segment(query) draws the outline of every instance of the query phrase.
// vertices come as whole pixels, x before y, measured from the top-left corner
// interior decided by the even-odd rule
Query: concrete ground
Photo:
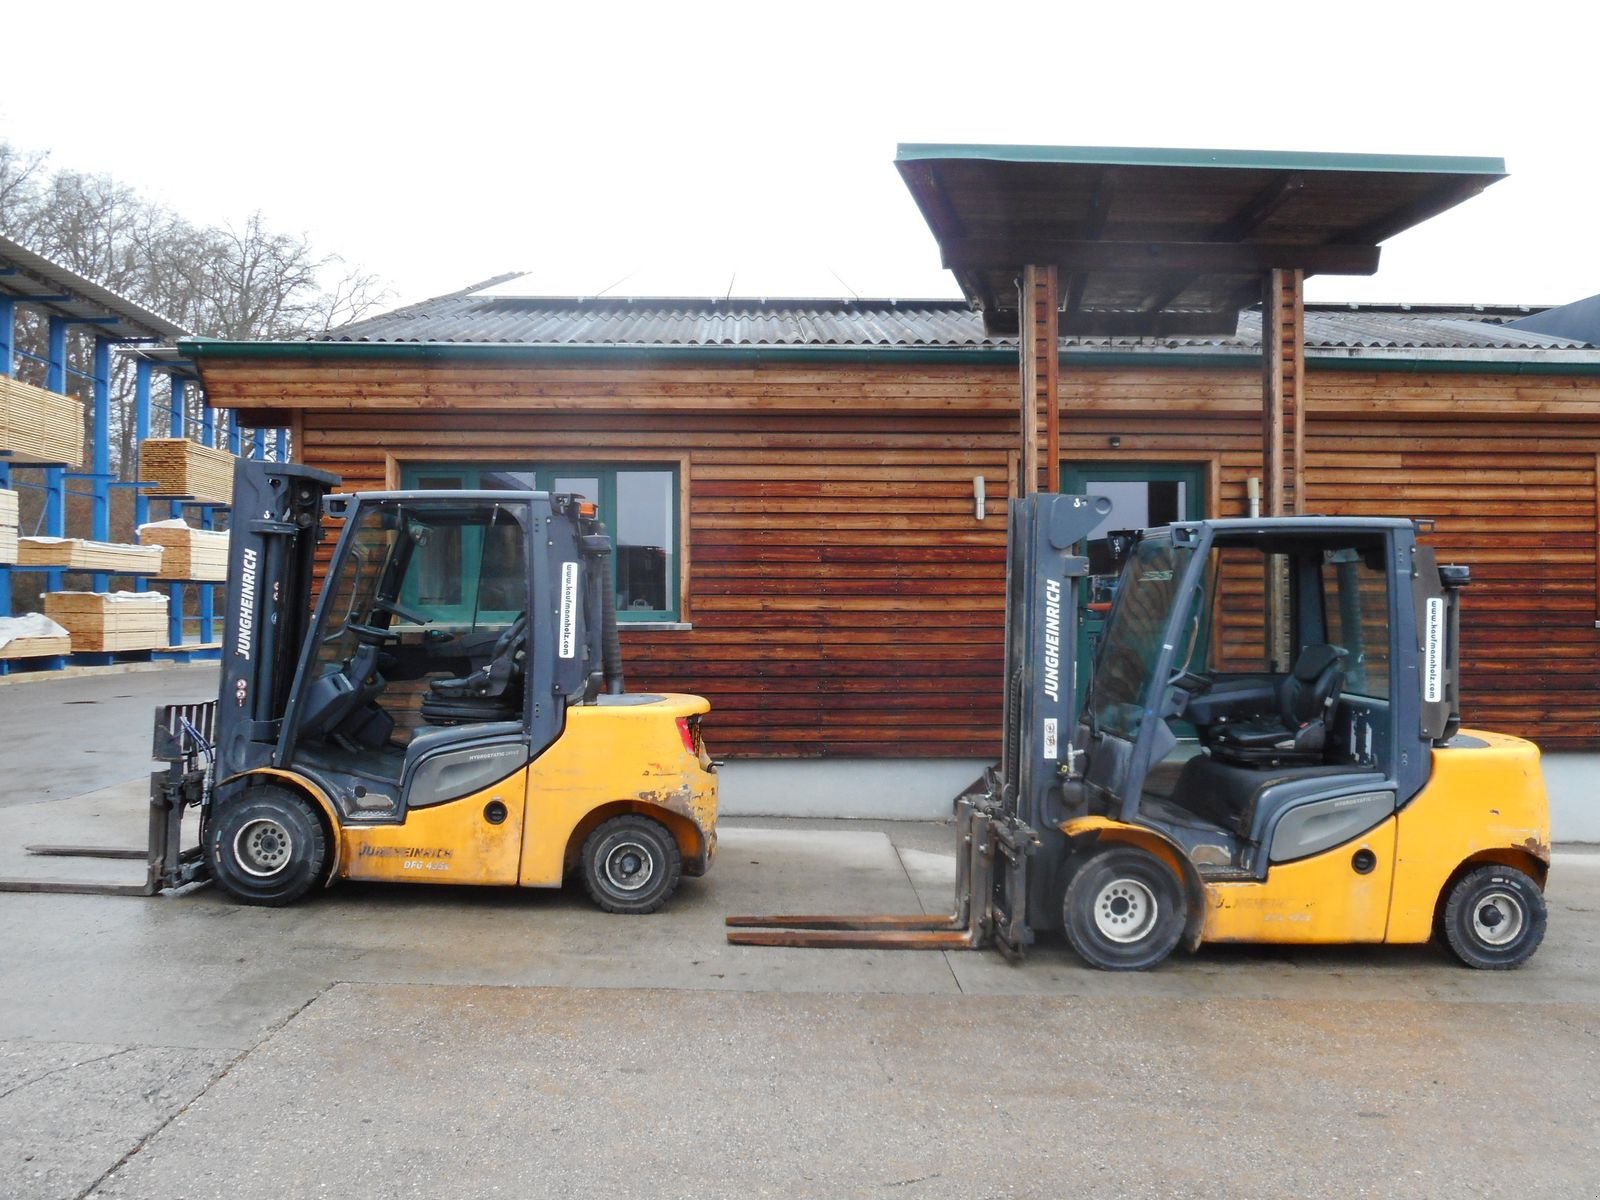
[[[1046,942],[1019,968],[991,954],[786,950],[727,946],[721,922],[727,912],[941,910],[954,878],[951,828],[934,822],[728,821],[712,874],[686,883],[667,911],[644,919],[601,915],[579,893],[344,885],[285,911],[236,907],[211,888],[153,899],[0,893],[0,1195],[11,1197],[551,1196],[608,1193],[627,1196],[1392,1196],[1589,1194],[1600,1141],[1600,853],[1558,851],[1546,945],[1520,972],[1467,972],[1435,948],[1299,950],[1216,948],[1133,977],[1086,971],[1061,943]],[[0,686],[0,875],[133,879],[135,864],[28,859],[19,848],[32,841],[139,843],[150,704],[205,695],[208,668],[151,673]]]

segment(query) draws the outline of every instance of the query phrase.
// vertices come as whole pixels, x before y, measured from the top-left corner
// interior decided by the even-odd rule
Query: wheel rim
[[[1472,914],[1472,925],[1475,936],[1484,944],[1495,947],[1502,947],[1515,942],[1522,932],[1526,921],[1524,907],[1517,897],[1506,891],[1495,891],[1487,894],[1475,903]]]
[[[607,886],[624,893],[635,893],[648,886],[655,874],[655,860],[648,847],[638,841],[629,839],[617,842],[608,847],[602,862],[602,870]]]
[[[293,839],[286,828],[278,821],[268,818],[257,818],[246,823],[235,836],[233,847],[235,861],[242,870],[255,877],[264,878],[278,874],[288,866],[294,851]]]
[[[1147,885],[1136,879],[1124,877],[1113,880],[1104,886],[1096,896],[1093,909],[1095,926],[1099,933],[1111,941],[1121,944],[1134,943],[1147,936],[1156,924],[1159,908],[1155,895]]]

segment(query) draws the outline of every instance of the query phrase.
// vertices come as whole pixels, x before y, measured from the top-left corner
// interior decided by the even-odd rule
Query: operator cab
[[[1416,680],[1393,679],[1395,638],[1417,636],[1415,628],[1397,629],[1393,580],[1412,586],[1414,562],[1432,553],[1416,547],[1409,521],[1303,519],[1266,525],[1248,520],[1198,522],[1149,532],[1129,551],[1082,713],[1078,745],[1087,758],[1081,798],[1091,811],[1157,828],[1182,846],[1205,878],[1264,878],[1269,865],[1304,858],[1349,840],[1382,822],[1427,782],[1416,704],[1391,700],[1417,693]]]
[[[305,652],[278,756],[279,764],[316,780],[349,821],[396,821],[408,810],[452,800],[524,766],[560,731],[559,721],[529,705],[531,669],[536,663],[548,678],[560,613],[577,623],[584,597],[553,597],[549,569],[535,570],[558,526],[549,513],[579,502],[576,497],[419,492],[363,496],[355,504],[331,497],[346,522]],[[590,700],[600,687],[599,675],[586,672],[572,681],[579,696]],[[567,657],[587,658],[575,650],[568,638]],[[569,558],[580,558],[569,537]]]

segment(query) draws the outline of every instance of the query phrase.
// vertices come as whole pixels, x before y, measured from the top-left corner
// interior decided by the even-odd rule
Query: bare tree
[[[0,232],[40,254],[123,295],[201,335],[238,340],[284,340],[321,332],[372,312],[388,293],[374,276],[351,267],[336,255],[318,253],[306,237],[274,231],[258,210],[237,227],[203,227],[145,199],[109,175],[47,170],[47,155],[25,153],[0,140]],[[113,385],[112,436],[117,469],[128,478],[136,458],[132,427],[132,372],[119,361]],[[42,383],[45,322],[24,311],[17,321],[18,345],[36,357],[19,361],[19,375]],[[71,338],[69,366],[85,374],[91,369],[92,335],[80,333]]]

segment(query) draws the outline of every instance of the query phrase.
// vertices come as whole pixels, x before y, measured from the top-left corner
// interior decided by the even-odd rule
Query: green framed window
[[[681,612],[680,520],[678,468],[677,464],[593,462],[529,463],[414,464],[403,468],[402,487],[418,489],[528,490],[578,494],[596,503],[614,545],[611,563],[618,622],[677,622]]]

